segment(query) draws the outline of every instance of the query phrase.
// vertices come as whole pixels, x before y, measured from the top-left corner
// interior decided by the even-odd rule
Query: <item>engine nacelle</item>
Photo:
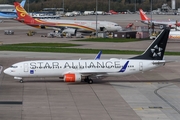
[[[41,30],[42,29],[46,29],[46,26],[42,25],[40,25]]]
[[[72,28],[67,28],[63,30],[62,33],[70,33],[72,35],[76,35],[77,30]]]
[[[81,82],[81,78],[82,79],[80,74],[76,74],[68,73],[69,74],[65,74],[64,77],[64,82]]]

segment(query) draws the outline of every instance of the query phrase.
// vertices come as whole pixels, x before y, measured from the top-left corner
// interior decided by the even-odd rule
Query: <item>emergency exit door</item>
[[[139,71],[143,71],[143,62],[139,62]]]
[[[24,63],[24,72],[28,72],[28,63]]]

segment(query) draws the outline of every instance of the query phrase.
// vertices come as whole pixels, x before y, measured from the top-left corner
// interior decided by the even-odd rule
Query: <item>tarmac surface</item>
[[[0,120],[76,120],[152,120],[156,119],[161,120],[179,120],[180,116],[180,98],[179,94],[180,90],[180,56],[165,56],[165,59],[174,61],[175,62],[168,63],[164,66],[147,72],[121,77],[109,77],[102,80],[94,80],[94,84],[80,83],[66,83],[57,78],[32,78],[24,79],[24,83],[20,83],[12,78],[14,77],[6,75],[1,70],[0,79]],[[82,44],[84,48],[94,48],[122,49],[145,50],[152,41],[148,40],[138,42],[128,43],[109,43],[78,42],[73,39],[61,38],[45,38],[40,36],[48,31],[35,29],[13,21],[5,21],[4,23],[0,23],[0,40],[2,44],[33,42],[64,42]],[[56,53],[44,53],[0,51],[0,64],[4,69],[17,62],[28,60],[47,59],[93,59],[96,54],[78,54]],[[135,15],[131,21],[132,15],[119,15],[117,16],[98,16],[98,18],[103,20],[106,19],[107,21],[111,20],[115,22],[120,21],[119,25],[139,19]],[[167,43],[167,51],[175,51],[180,52],[179,43],[178,41]],[[107,55],[103,54],[101,59],[110,58],[128,58],[132,55]],[[15,35],[4,35],[4,29],[11,29],[15,31]],[[36,36],[28,37],[26,34],[29,29],[37,31]],[[93,17],[92,16],[81,16],[77,18],[89,19]],[[168,18],[171,16],[164,16],[160,15],[155,17],[164,18]],[[138,22],[138,25],[144,25]],[[66,18],[70,20],[74,18]]]

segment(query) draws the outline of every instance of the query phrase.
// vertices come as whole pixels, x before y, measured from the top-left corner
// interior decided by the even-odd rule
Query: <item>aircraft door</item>
[[[28,63],[24,63],[24,72],[28,72]]]
[[[139,71],[143,71],[143,62],[139,62]]]

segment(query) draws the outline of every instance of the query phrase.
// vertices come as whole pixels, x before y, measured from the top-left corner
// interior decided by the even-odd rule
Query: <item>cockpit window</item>
[[[18,66],[12,66],[9,68],[18,68]]]
[[[117,24],[115,24],[115,26],[120,26]]]

